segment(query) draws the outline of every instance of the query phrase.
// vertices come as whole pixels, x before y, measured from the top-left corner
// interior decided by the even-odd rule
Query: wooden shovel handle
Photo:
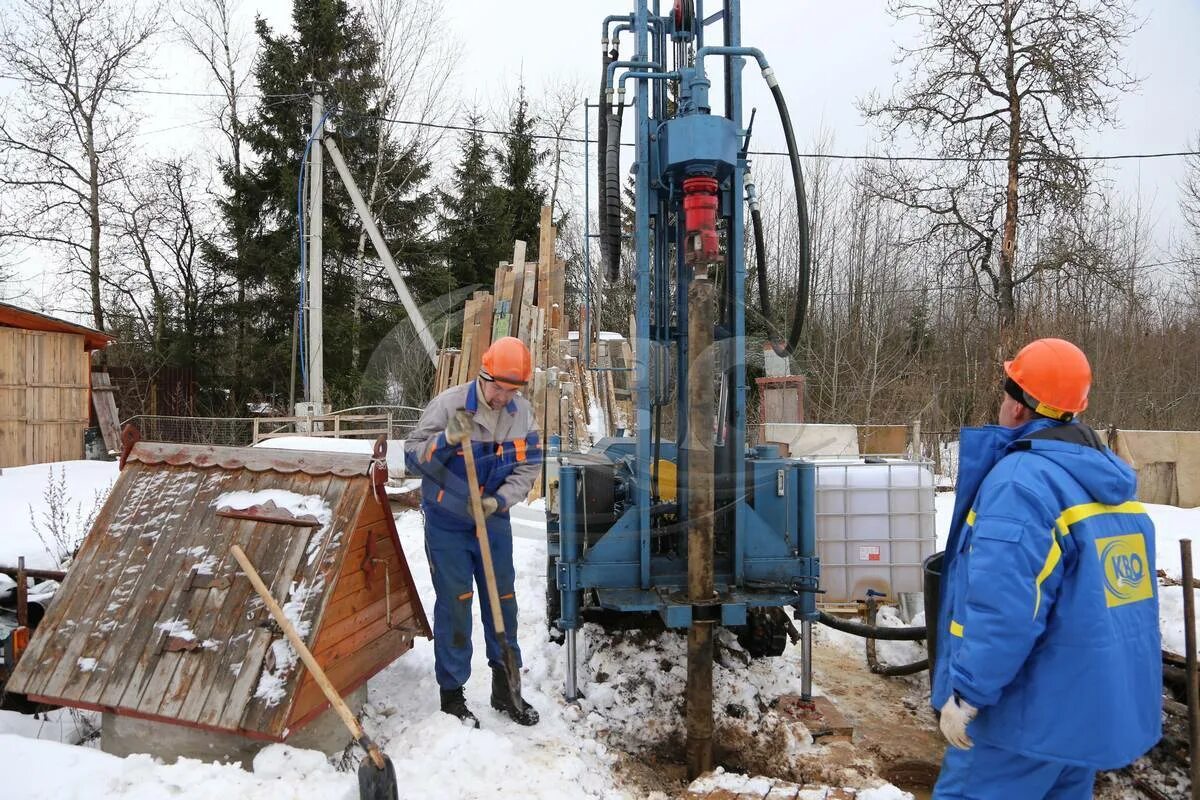
[[[486,524],[471,441],[462,442],[462,447],[470,498],[469,499],[484,567],[487,590],[497,638],[503,642],[505,630],[501,610]]]
[[[356,741],[365,746],[376,767],[382,770],[385,766],[384,759],[377,746],[368,738],[351,710],[334,687],[268,589],[240,546],[233,544],[231,552],[272,616],[311,673],[317,683]]]

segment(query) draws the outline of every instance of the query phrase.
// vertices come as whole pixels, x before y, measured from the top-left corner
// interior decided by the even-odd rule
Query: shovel
[[[504,670],[512,706],[518,713],[523,713],[527,707],[521,695],[521,680],[515,654],[507,641],[494,570],[484,513],[482,507],[482,500],[471,442],[466,440],[462,445],[472,512],[484,567],[488,595],[496,636],[502,649]]]
[[[356,743],[366,751],[367,755],[360,764],[358,771],[359,791],[361,800],[398,800],[398,789],[394,764],[365,733],[360,724],[310,652],[288,618],[284,613],[241,548],[236,544],[231,547],[232,553],[275,621],[293,646],[332,706],[348,728]]]

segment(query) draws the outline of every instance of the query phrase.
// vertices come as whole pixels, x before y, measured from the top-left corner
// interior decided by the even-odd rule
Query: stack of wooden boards
[[[509,335],[521,339],[531,350],[535,369],[534,378],[523,392],[534,406],[543,441],[558,434],[564,449],[579,449],[632,427],[632,350],[623,336],[597,335],[594,324],[582,324],[589,368],[585,370],[578,335],[570,329],[566,306],[565,264],[555,257],[556,230],[552,223],[550,206],[542,207],[537,260],[526,262],[527,242],[516,241],[512,262],[501,262],[496,271],[492,292],[477,291],[464,305],[461,345],[457,348],[446,348],[440,353],[435,377],[434,394],[476,377],[482,356],[493,340]]]

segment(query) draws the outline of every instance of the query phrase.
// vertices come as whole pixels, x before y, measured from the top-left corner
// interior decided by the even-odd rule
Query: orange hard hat
[[[493,381],[508,388],[521,388],[531,379],[533,371],[531,352],[519,338],[508,336],[495,340],[482,356],[479,377],[486,381]]]
[[[1075,345],[1063,339],[1043,338],[1034,341],[1022,348],[1014,359],[1004,363],[1005,373],[1024,394],[1025,398],[1015,397],[1040,415],[1065,421],[1086,409],[1092,374],[1086,355]]]

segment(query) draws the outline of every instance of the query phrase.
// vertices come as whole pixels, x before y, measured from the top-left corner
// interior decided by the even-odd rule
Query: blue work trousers
[[[933,793],[934,800],[1091,800],[1096,771],[1089,768],[1036,759],[977,742],[968,751],[949,746],[945,753],[939,778]]]
[[[472,652],[472,606],[476,586],[479,594],[487,657],[491,666],[503,666],[503,656],[496,634],[479,544],[474,534],[456,530],[445,530],[431,525],[426,519],[426,548],[436,597],[434,611],[434,646],[436,679],[441,690],[451,690],[464,685],[470,676]],[[520,667],[522,661],[517,639],[517,607],[514,588],[515,574],[513,562],[511,532],[489,532],[489,542],[507,640]]]

